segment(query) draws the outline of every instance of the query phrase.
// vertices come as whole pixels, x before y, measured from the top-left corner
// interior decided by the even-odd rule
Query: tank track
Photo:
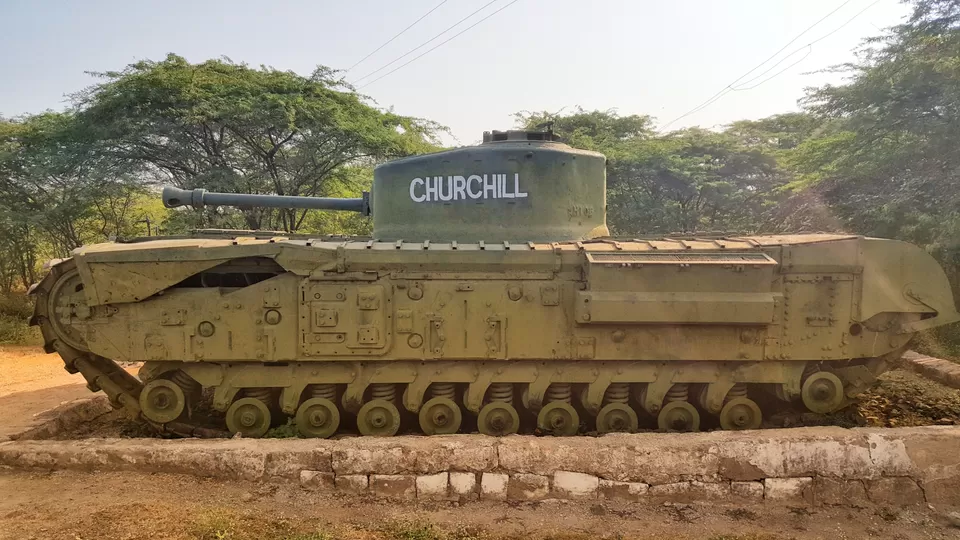
[[[161,423],[154,421],[143,415],[139,400],[144,385],[140,380],[129,373],[114,361],[91,353],[78,346],[76,336],[67,336],[62,327],[55,323],[56,313],[51,301],[55,288],[65,282],[75,266],[70,260],[51,268],[50,274],[31,288],[30,293],[35,296],[35,312],[29,323],[39,327],[44,340],[44,350],[48,353],[58,353],[64,362],[66,371],[71,374],[80,373],[87,382],[87,388],[92,392],[104,392],[114,408],[123,410],[131,420],[140,421],[150,426],[160,434],[168,434],[190,437],[216,438],[230,436],[229,431],[207,428],[180,421]]]
[[[828,362],[775,361],[753,362],[615,362],[593,363],[570,361],[438,361],[425,370],[418,362],[319,362],[276,365],[248,362],[221,364],[209,362],[146,362],[137,379],[112,360],[86,351],[84,337],[58,321],[58,310],[90,309],[77,300],[80,290],[73,261],[65,261],[51,268],[51,273],[30,291],[37,298],[32,324],[40,326],[47,353],[59,353],[68,372],[82,374],[92,392],[104,391],[113,407],[124,410],[130,418],[151,425],[158,433],[190,437],[261,436],[290,417],[303,437],[329,437],[344,430],[353,418],[361,435],[386,436],[397,434],[404,422],[419,424],[419,431],[429,435],[457,432],[475,420],[479,432],[497,436],[525,431],[569,437],[585,431],[626,432],[649,428],[671,431],[699,431],[702,421],[723,429],[759,429],[764,415],[759,403],[801,402],[812,412],[827,413],[841,409],[899,359],[906,346],[878,358]],[[213,409],[224,414],[225,426],[211,428],[190,413],[204,389],[213,389]]]

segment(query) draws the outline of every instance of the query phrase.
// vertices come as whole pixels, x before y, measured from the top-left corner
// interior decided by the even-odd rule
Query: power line
[[[854,20],[879,2],[881,0],[876,0],[865,7],[838,27],[804,46],[793,51],[782,59],[768,68],[768,69],[747,81],[737,85],[741,88],[732,88],[733,91],[746,90],[760,85],[758,84],[745,89],[743,86],[748,85],[760,78],[790,57],[804,49],[808,49],[808,53],[803,56],[806,58],[812,50],[812,46],[821,41],[831,36],[848,25]],[[778,72],[778,74],[787,70],[785,69]],[[792,63],[790,67],[800,62]],[[773,79],[772,77],[765,80]]]
[[[353,69],[392,42],[406,32],[440,7],[450,0],[443,0],[441,2],[401,31],[382,44],[373,51],[362,58],[344,72],[344,74],[348,73]]]
[[[780,54],[788,47],[808,32],[838,11],[850,3],[853,0],[845,0],[842,4],[819,19],[796,36],[769,57],[741,75],[705,101],[683,114],[675,118],[660,128],[665,129],[674,123],[710,105],[718,100],[731,90],[733,86]]]
[[[781,74],[805,60],[812,52],[812,46],[807,46],[806,53],[801,58],[787,66],[773,75],[751,86],[746,86],[741,85],[736,88],[731,88],[732,91],[744,91],[751,90],[758,87]],[[744,84],[754,81],[757,78],[754,78]],[[804,49],[798,49],[799,51]]]
[[[461,35],[517,2],[518,0],[513,0],[492,13],[484,17],[475,23],[433,47],[385,74],[369,82],[358,88],[358,90],[370,85],[382,79],[399,70],[452,40]]]
[[[458,21],[430,39],[384,65],[374,71],[355,80],[353,84],[357,84],[361,81],[370,77],[392,65],[413,53],[437,39],[484,9],[498,1],[499,0],[491,0],[478,9]]]

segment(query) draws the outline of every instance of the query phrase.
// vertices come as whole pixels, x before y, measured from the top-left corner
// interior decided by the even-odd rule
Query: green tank
[[[481,145],[392,161],[375,168],[372,193],[353,200],[208,193],[167,188],[162,195],[167,206],[237,205],[358,211],[373,216],[371,238],[315,237],[239,231],[212,231],[185,238],[153,238],[81,247],[68,259],[51,262],[49,275],[33,289],[37,307],[32,322],[41,327],[47,351],[60,353],[68,371],[81,373],[93,391],[103,390],[113,404],[165,431],[187,435],[239,434],[256,438],[292,419],[302,437],[329,437],[340,432],[385,436],[413,430],[432,435],[476,430],[493,436],[533,430],[556,435],[638,431],[761,428],[764,416],[792,403],[821,414],[839,410],[900,358],[916,332],[960,320],[946,276],[930,255],[908,243],[846,234],[610,238],[605,221],[605,157],[569,147],[545,132],[487,132]],[[117,362],[144,362],[137,378],[118,367]],[[212,416],[196,413],[201,399],[211,400]]]

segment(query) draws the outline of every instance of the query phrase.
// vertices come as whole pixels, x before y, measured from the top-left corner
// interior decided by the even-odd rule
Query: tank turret
[[[347,199],[211,193],[204,190],[164,189],[163,198],[166,207],[191,206],[198,208],[209,205],[248,206],[357,211],[373,217],[373,237],[384,240],[451,242],[511,242],[576,241],[609,235],[605,220],[605,157],[598,153],[575,149],[557,140],[551,132],[520,131],[484,132],[482,144],[391,161],[375,168],[372,192],[356,199]]]

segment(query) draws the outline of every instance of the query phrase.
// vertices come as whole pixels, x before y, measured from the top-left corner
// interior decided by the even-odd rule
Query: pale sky
[[[839,80],[838,75],[809,73],[853,58],[851,51],[864,39],[901,20],[910,10],[896,0],[796,0],[690,0],[686,1],[614,0],[518,0],[494,16],[395,73],[363,88],[361,92],[399,113],[432,119],[450,128],[460,144],[477,142],[483,130],[511,128],[513,113],[524,110],[615,109],[621,114],[651,114],[661,125],[690,110],[775,52],[813,23],[842,4],[843,8],[801,37],[785,51],[802,50],[745,87],[755,85],[805,56],[801,62],[754,89],[731,92],[714,104],[671,125],[671,129],[693,125],[708,127],[795,110],[805,87]],[[0,0],[0,115],[11,116],[65,107],[65,96],[95,82],[85,71],[114,70],[139,59],[161,59],[171,51],[196,62],[223,55],[240,62],[309,74],[318,63],[345,70],[438,4],[442,0],[256,1]],[[448,0],[421,22],[348,73],[351,83],[416,47],[491,0]],[[377,74],[382,75],[512,1],[495,0],[490,6],[422,49]],[[806,49],[805,45],[835,30],[834,34]],[[868,9],[840,29],[863,8]]]

